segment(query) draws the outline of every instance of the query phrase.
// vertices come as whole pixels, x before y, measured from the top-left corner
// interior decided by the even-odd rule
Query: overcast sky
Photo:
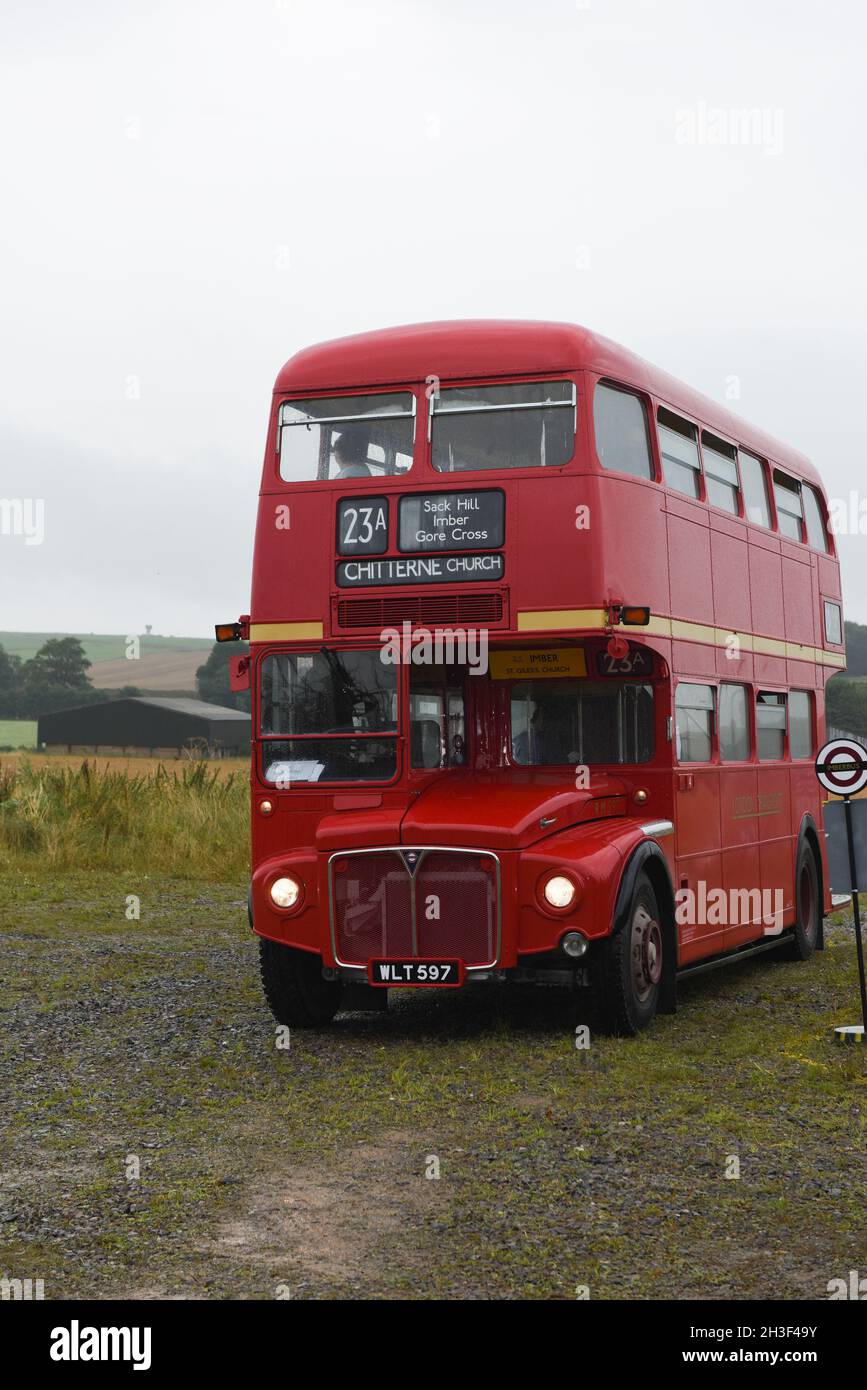
[[[402,321],[485,316],[572,320],[624,343],[813,457],[833,497],[864,487],[865,336],[865,10],[854,1],[730,0],[722,7],[677,0],[432,0],[351,4],[316,0],[1,0],[0,50],[0,498],[45,499],[44,543],[0,533],[0,629],[204,634],[248,608],[252,534],[271,386],[279,366],[302,345]],[[867,623],[867,535],[840,538],[847,617]],[[755,111],[747,126],[730,113]]]

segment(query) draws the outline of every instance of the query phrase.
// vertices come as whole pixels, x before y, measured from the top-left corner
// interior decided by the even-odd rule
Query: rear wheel
[[[804,841],[800,847],[797,860],[795,882],[796,920],[788,955],[790,959],[805,960],[813,954],[819,941],[821,918],[821,907],[818,872],[815,855],[809,844]]]
[[[324,1025],[332,1021],[341,1004],[342,986],[339,981],[328,981],[323,978],[321,962],[319,957],[260,937],[260,971],[264,994],[276,1022],[294,1027],[314,1027]]]
[[[638,873],[627,918],[621,927],[604,943],[599,982],[599,1021],[604,1031],[632,1036],[649,1025],[655,1015],[659,1004],[664,965],[662,924],[655,894],[649,879],[644,873]]]

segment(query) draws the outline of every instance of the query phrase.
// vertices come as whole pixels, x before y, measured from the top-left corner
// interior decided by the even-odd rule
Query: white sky
[[[724,7],[677,0],[433,0],[356,4],[317,0],[78,0],[4,0],[0,12],[0,497],[45,498],[45,543],[0,534],[0,628],[204,634],[248,608],[252,535],[270,392],[278,367],[302,345],[403,321],[484,316],[575,320],[617,339],[721,401],[733,376],[741,391],[731,407],[814,458],[833,497],[863,487],[865,374],[865,13],[854,1],[730,0]],[[840,538],[847,617],[867,623],[865,536]],[[713,111],[764,111],[764,137],[709,144]],[[696,139],[685,142],[684,110],[694,115]]]

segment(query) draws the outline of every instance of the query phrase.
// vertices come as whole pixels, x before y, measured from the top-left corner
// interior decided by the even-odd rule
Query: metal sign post
[[[862,1013],[862,1024],[835,1028],[834,1033],[837,1041],[862,1042],[867,1034],[867,995],[858,893],[858,865],[856,861],[856,842],[851,797],[867,785],[867,749],[854,739],[837,739],[826,743],[818,753],[815,764],[817,778],[824,789],[843,798],[843,806],[848,868],[848,878],[845,891],[850,891],[855,931]],[[834,830],[833,826],[826,831],[830,851]],[[836,867],[839,874],[839,854]],[[829,869],[832,857],[829,852]],[[832,892],[834,887],[832,868]]]

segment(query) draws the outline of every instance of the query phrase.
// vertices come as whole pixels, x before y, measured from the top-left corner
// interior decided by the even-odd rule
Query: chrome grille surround
[[[464,856],[477,859],[484,858],[492,862],[495,897],[493,908],[493,930],[491,934],[494,944],[490,959],[465,964],[466,972],[489,970],[497,965],[500,958],[502,941],[502,891],[500,856],[491,851],[440,845],[392,845],[337,851],[328,856],[328,901],[330,940],[334,959],[338,966],[349,969],[362,969],[362,962],[342,959],[338,944],[338,926],[335,895],[334,862],[358,856],[370,856],[389,855],[402,863],[409,891],[411,950],[407,951],[389,951],[385,940],[380,955],[432,958],[435,954],[448,955],[461,955],[460,951],[438,952],[418,950],[419,931],[416,886],[424,863],[431,855]],[[389,877],[393,883],[397,865],[393,864],[391,874],[386,870],[381,877],[384,885]],[[416,857],[412,869],[408,868],[405,856]],[[387,932],[387,921],[382,931]]]

